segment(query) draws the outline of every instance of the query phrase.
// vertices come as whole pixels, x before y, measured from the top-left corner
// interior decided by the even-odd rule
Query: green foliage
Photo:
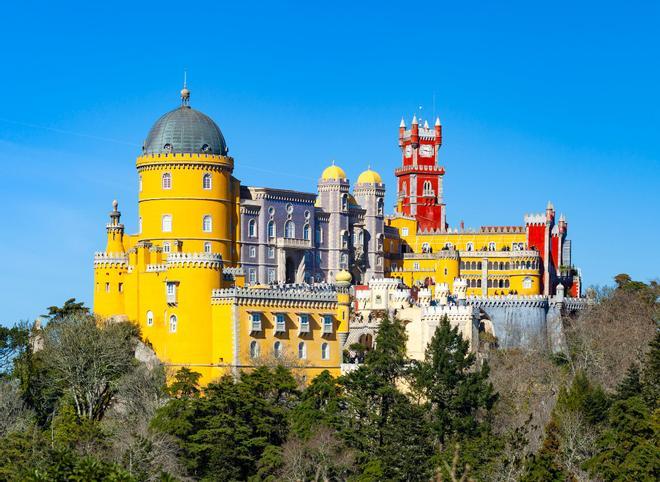
[[[0,376],[4,375],[8,375],[14,365],[16,359],[22,356],[28,351],[29,345],[29,330],[26,323],[20,323],[10,328],[0,326]]]
[[[487,363],[480,369],[475,368],[475,355],[469,351],[469,342],[460,335],[456,326],[452,328],[446,315],[442,320],[426,350],[425,360],[417,364],[414,373],[413,387],[428,404],[433,414],[432,425],[439,442],[444,443],[452,434],[476,435],[479,425],[478,415],[481,411],[488,412],[493,406],[497,398],[492,386],[488,380],[489,369]]]
[[[310,435],[314,428],[322,425],[332,429],[340,430],[343,423],[343,415],[342,410],[345,405],[342,389],[337,380],[327,371],[325,370],[315,377],[301,395],[300,402],[291,412],[290,418],[292,430],[299,436],[304,438]]]
[[[568,410],[582,413],[590,424],[597,424],[601,422],[606,418],[609,405],[609,400],[602,388],[593,385],[583,372],[578,372],[574,378],[569,389],[562,388],[558,397],[556,408],[558,411]]]
[[[84,306],[84,302],[76,302],[75,298],[71,298],[65,301],[63,307],[53,306],[48,307],[48,313],[41,317],[48,319],[51,323],[55,322],[56,323],[70,317],[88,316],[90,313],[89,308]]]
[[[546,436],[542,446],[538,453],[531,459],[526,472],[520,481],[525,482],[563,482],[567,479],[567,475],[559,465],[557,461],[560,449],[559,434],[559,429],[555,421],[552,419],[546,428]]]
[[[656,481],[660,472],[660,414],[656,411],[651,417],[646,406],[638,396],[628,399],[615,402],[610,410],[608,420],[610,428],[605,431],[598,442],[600,452],[585,464],[593,475],[601,477],[605,480],[620,481]]]
[[[197,397],[200,391],[199,384],[199,380],[201,374],[193,371],[186,367],[183,367],[175,374],[173,382],[168,386],[168,392],[172,397],[179,398],[184,398]]]

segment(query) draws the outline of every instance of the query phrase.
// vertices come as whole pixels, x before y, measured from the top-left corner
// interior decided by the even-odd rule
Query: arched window
[[[138,228],[138,233],[141,234],[142,232],[143,226],[142,217],[139,217]]]
[[[204,245],[204,253],[211,253],[212,249],[211,244],[210,242],[205,242]]]
[[[504,270],[504,262],[500,262],[499,264],[499,268],[500,270]]]
[[[141,174],[139,177],[139,192],[142,192],[143,184],[143,180]]]
[[[487,269],[490,270],[491,270],[493,266],[492,267],[492,262],[489,261],[487,264]]]
[[[428,242],[424,242],[422,245],[422,253],[430,253],[431,251],[430,245]]]
[[[472,261],[471,264],[471,268],[472,270],[476,270],[477,268],[477,263],[474,261]]]
[[[210,190],[212,187],[212,178],[210,173],[205,173],[203,176],[203,189]]]
[[[499,282],[499,288],[503,288],[504,286],[504,280],[500,279]]]
[[[248,223],[248,236],[251,237],[256,237],[257,233],[256,232],[256,222],[254,219],[250,219]]]
[[[172,177],[170,173],[163,173],[162,178],[162,189],[171,189],[172,185]]]
[[[282,355],[282,344],[280,341],[276,341],[273,346],[273,353],[276,358],[280,358]]]
[[[212,217],[209,215],[205,215],[203,218],[203,231],[206,232],[211,232],[212,230]]]
[[[250,357],[253,359],[258,358],[260,353],[259,345],[257,341],[253,340],[250,344]]]
[[[293,221],[290,220],[285,223],[284,232],[284,237],[290,239],[294,239],[295,237],[295,225]]]
[[[532,288],[532,279],[529,277],[525,277],[523,281],[523,287],[524,289],[528,289]]]
[[[507,262],[506,261],[504,269],[507,270],[511,269],[510,268],[510,264],[511,263]]]
[[[348,247],[348,242],[349,234],[344,230],[342,230],[341,233],[341,237],[342,247],[343,249],[347,249]]]
[[[307,357],[307,351],[305,342],[300,342],[298,346],[298,355],[299,359],[306,359]]]
[[[175,333],[177,330],[177,316],[175,315],[171,315],[170,317],[169,330],[171,333]]]
[[[347,211],[348,209],[348,199],[347,194],[343,194],[341,199],[342,207],[342,211]]]
[[[487,282],[487,288],[491,288],[492,286],[492,280],[488,279]]]
[[[172,216],[168,214],[162,216],[162,232],[171,232],[172,230]]]
[[[271,221],[268,222],[268,227],[267,225],[268,230],[267,230],[269,239],[270,238],[275,238],[276,234],[276,231],[275,222],[271,220]]]
[[[404,181],[403,180],[402,185],[401,191],[405,197],[407,194],[407,185],[406,181]]]
[[[482,269],[482,262],[480,261],[478,262],[477,263],[477,269],[480,270]]]
[[[465,264],[464,260],[463,262],[462,260],[460,263],[460,268],[461,270],[466,269]]]
[[[491,251],[495,251],[496,249],[496,243],[494,242],[489,242],[488,246],[488,250]]]
[[[316,226],[315,233],[315,241],[317,246],[321,244],[323,240],[323,231],[320,225],[317,224]]]
[[[466,250],[469,251],[473,251],[474,249],[474,244],[472,242],[468,242],[466,246]]]
[[[481,288],[482,286],[482,284],[481,279],[478,279],[477,282],[477,288]]]
[[[528,261],[526,263],[526,268],[529,269],[531,268],[531,263],[532,262]]]
[[[169,241],[164,241],[162,245],[162,251],[165,253],[169,253],[171,249],[171,246]]]
[[[345,269],[346,268],[348,267],[348,256],[346,253],[342,253],[341,256],[340,261],[341,267]]]
[[[153,313],[150,309],[146,314],[146,322],[147,326],[152,326],[154,321],[154,318]]]
[[[384,203],[383,198],[378,198],[377,203],[377,214],[379,215],[383,215],[384,213]]]
[[[310,240],[310,228],[309,224],[305,224],[303,230],[303,239],[306,240]]]
[[[324,360],[329,360],[330,356],[330,348],[328,343],[323,343],[321,347],[321,358]]]
[[[515,264],[515,269],[519,269],[520,268],[520,264],[519,261],[516,261]]]
[[[511,287],[510,286],[510,283],[509,279],[506,279],[504,283],[504,287],[507,288]]]

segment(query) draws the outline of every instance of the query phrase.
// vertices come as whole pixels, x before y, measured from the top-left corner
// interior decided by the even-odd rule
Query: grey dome
[[[182,106],[167,113],[160,118],[151,129],[143,145],[143,154],[184,153],[202,153],[226,155],[227,151],[225,140],[219,128],[211,118],[201,112],[193,109],[186,105]]]

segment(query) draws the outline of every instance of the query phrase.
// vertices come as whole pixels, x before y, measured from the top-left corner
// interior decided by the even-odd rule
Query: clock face
[[[421,146],[420,146],[419,150],[421,158],[422,157],[432,157],[434,152],[433,146],[426,144]]]
[[[404,152],[406,157],[410,157],[412,154],[412,146],[408,145],[407,145]]]

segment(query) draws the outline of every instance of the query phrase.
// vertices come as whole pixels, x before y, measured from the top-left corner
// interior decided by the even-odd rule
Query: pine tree
[[[559,429],[555,421],[551,419],[546,428],[546,435],[542,446],[537,454],[532,457],[526,472],[521,479],[521,482],[563,482],[568,478],[557,462],[557,459],[560,448],[559,435]]]

